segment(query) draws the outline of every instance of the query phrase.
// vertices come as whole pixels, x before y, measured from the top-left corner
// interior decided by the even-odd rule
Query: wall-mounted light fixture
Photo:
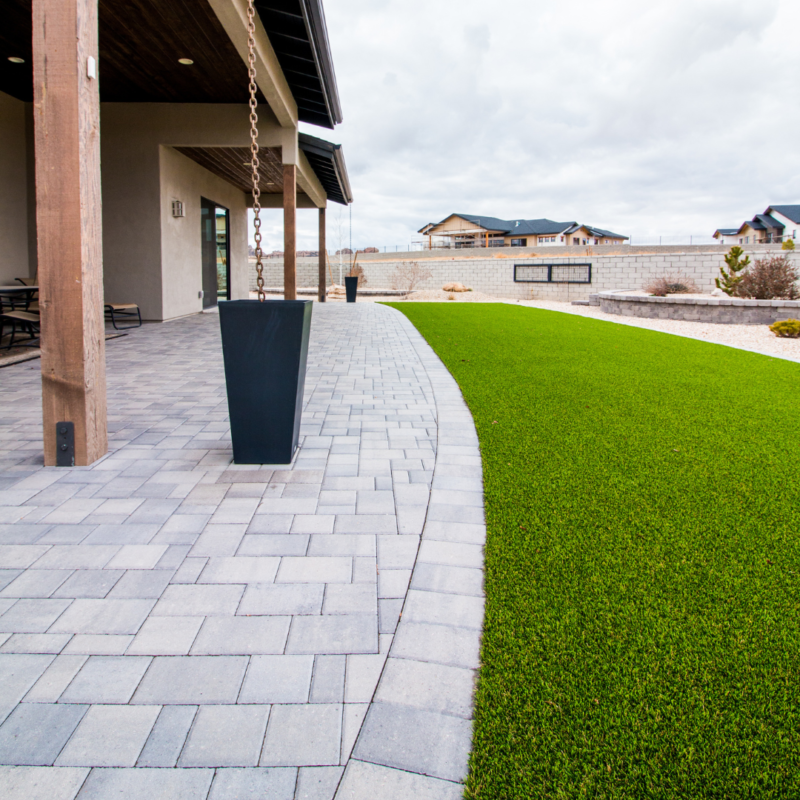
[[[178,200],[172,200],[172,217],[185,217],[184,207],[182,202]]]
[[[187,58],[179,58],[178,62],[183,65],[191,65],[195,62],[191,59]]]

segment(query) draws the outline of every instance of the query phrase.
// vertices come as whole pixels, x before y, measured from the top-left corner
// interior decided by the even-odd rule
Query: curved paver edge
[[[400,618],[382,673],[336,794],[336,800],[376,799],[391,800],[413,796],[430,800],[455,800],[462,797],[471,745],[473,700],[483,619],[483,549],[485,529],[480,451],[474,422],[455,379],[416,328],[401,312],[396,311],[428,376],[436,408],[437,445],[434,475],[420,545]],[[452,592],[454,581],[468,595]],[[438,642],[429,642],[432,630]],[[437,652],[430,651],[429,644],[436,644]]]

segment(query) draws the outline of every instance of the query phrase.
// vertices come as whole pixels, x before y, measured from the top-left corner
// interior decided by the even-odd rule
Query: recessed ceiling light
[[[25,59],[18,57],[8,57],[8,61],[9,61],[16,64],[20,64],[25,63]]]
[[[178,59],[179,63],[185,65],[191,65],[195,62],[191,59],[187,58],[182,58]]]

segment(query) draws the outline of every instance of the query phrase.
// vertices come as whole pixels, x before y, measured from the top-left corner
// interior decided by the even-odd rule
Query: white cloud
[[[455,211],[510,217],[542,217],[586,222],[628,234],[710,234],[718,226],[735,225],[770,203],[800,202],[800,109],[796,100],[800,58],[794,35],[800,27],[800,4],[787,0],[659,0],[655,2],[568,0],[559,4],[510,0],[488,6],[475,0],[327,0],[325,7],[345,119],[335,132],[304,126],[309,132],[343,144],[354,194],[353,241],[357,247],[407,244],[420,226]],[[312,248],[316,241],[314,212],[299,212],[300,248]],[[280,213],[272,211],[268,227],[268,249],[282,249]]]

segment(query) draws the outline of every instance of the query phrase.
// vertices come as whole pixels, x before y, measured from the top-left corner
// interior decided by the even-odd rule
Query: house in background
[[[800,205],[771,205],[761,214],[757,214],[750,220],[745,222],[738,228],[717,229],[713,237],[723,244],[738,245],[780,243],[788,239],[796,240],[800,224]]]
[[[529,219],[505,220],[493,217],[459,214],[451,214],[439,223],[429,223],[417,232],[427,237],[428,248],[438,247],[459,248],[515,246],[519,247],[603,245],[622,244],[629,238],[610,231],[574,222],[557,222],[547,219]]]

